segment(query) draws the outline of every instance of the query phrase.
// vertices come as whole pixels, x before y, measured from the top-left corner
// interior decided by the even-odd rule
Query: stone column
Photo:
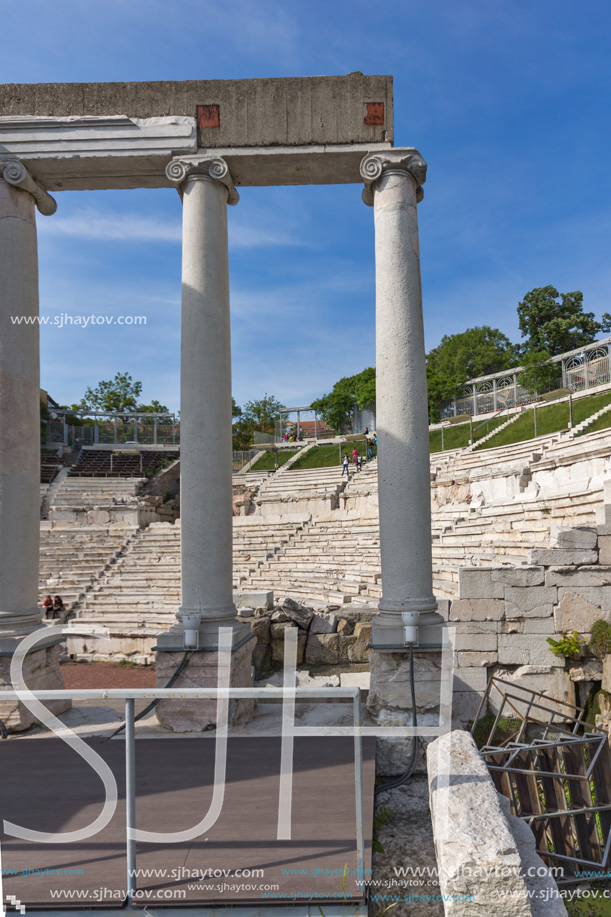
[[[365,184],[363,200],[374,208],[376,277],[376,425],[378,440],[378,477],[381,559],[383,592],[372,634],[372,646],[377,649],[403,646],[402,612],[434,612],[438,607],[432,591],[430,476],[427,391],[418,236],[417,203],[422,197],[421,185],[426,177],[426,164],[418,152],[412,149],[395,149],[367,156],[360,165]]]
[[[42,610],[38,605],[38,579],[40,516],[40,405],[38,270],[35,206],[44,214],[52,214],[56,208],[55,202],[32,177],[18,159],[0,161],[0,685],[9,683],[10,660],[19,641],[42,626]],[[38,688],[62,686],[58,667],[59,649],[44,645],[27,656],[24,672],[28,685]],[[26,729],[35,720],[21,705],[0,704],[0,716],[11,729]],[[54,711],[65,709],[65,705],[54,705]]]
[[[166,174],[179,183],[183,204],[181,391],[181,570],[182,603],[177,613],[178,624],[159,638],[157,668],[159,684],[170,674],[183,643],[185,615],[200,614],[199,650],[190,667],[184,683],[211,684],[216,678],[219,627],[233,627],[232,686],[250,683],[250,659],[254,640],[249,626],[238,620],[233,595],[232,530],[233,526],[231,372],[227,205],[239,201],[224,159],[194,159],[172,161]],[[190,728],[185,704],[172,710],[171,704],[159,704],[162,722],[173,727]],[[210,704],[208,722],[204,713],[191,728],[203,728],[211,723],[215,705]]]

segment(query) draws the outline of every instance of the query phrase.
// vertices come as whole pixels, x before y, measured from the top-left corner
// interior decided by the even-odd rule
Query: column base
[[[411,725],[412,715],[412,705],[410,683],[410,664],[408,651],[388,653],[372,651],[369,656],[371,678],[369,695],[367,705],[369,712],[379,721],[388,725]],[[416,649],[413,655],[416,708],[420,725],[424,725],[421,717],[426,714],[438,714],[440,701],[441,679],[441,653],[426,652],[422,653]]]
[[[379,652],[407,652],[404,636],[404,627],[400,611],[390,610],[380,607],[377,615],[372,622],[371,648]],[[437,610],[438,604],[436,600],[432,610],[429,603],[428,607],[422,608],[417,606],[401,609],[407,611],[420,611],[418,632],[419,640],[418,649],[423,650],[440,650],[442,642],[442,628],[445,622],[444,617]]]
[[[23,673],[26,684],[32,691],[41,690],[64,689],[64,684],[59,665],[61,650],[56,638],[55,644],[31,652],[24,658]],[[0,716],[9,733],[25,731],[38,723],[37,719],[20,701],[4,701],[0,700]],[[4,647],[0,659],[0,699],[2,686],[11,687],[10,672],[12,653]],[[72,702],[69,698],[65,700],[46,701],[45,705],[53,714],[58,715],[70,709]]]
[[[216,727],[217,700],[192,700],[177,699],[160,701],[155,710],[159,723],[177,733],[208,731]],[[218,650],[196,650],[173,686],[179,688],[214,688],[218,686]],[[249,636],[235,643],[231,656],[230,687],[253,687],[252,665],[252,656],[257,640],[248,627]],[[161,638],[170,636],[164,633],[158,642],[156,664],[157,687],[165,687],[184,658],[185,649],[169,651],[163,647]],[[253,700],[230,700],[228,726],[244,725],[252,718],[255,704]]]

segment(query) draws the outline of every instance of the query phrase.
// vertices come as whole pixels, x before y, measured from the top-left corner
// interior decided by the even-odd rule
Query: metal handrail
[[[130,905],[136,892],[136,868],[135,811],[136,789],[135,766],[135,728],[134,701],[153,699],[229,699],[268,699],[281,700],[297,698],[314,700],[329,697],[352,700],[354,725],[350,730],[354,737],[355,791],[355,811],[358,877],[365,877],[364,864],[363,795],[362,778],[362,732],[360,705],[360,689],[356,687],[323,687],[313,688],[297,686],[293,688],[255,687],[204,688],[106,689],[50,689],[34,691],[17,691],[11,688],[0,688],[0,700],[22,701],[29,697],[41,701],[72,699],[81,700],[125,700],[126,786],[126,817],[127,897]],[[284,721],[282,728],[282,744],[297,735],[325,733],[320,728],[312,729],[295,726],[294,721],[288,730]]]

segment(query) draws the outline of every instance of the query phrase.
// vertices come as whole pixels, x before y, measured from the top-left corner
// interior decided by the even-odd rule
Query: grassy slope
[[[482,449],[501,446],[528,440],[534,438],[534,409],[528,409],[512,424],[485,443]],[[567,429],[569,421],[569,406],[568,401],[546,407],[537,407],[537,432],[539,436]],[[573,421],[575,426],[611,402],[611,391],[602,394],[574,400],[573,405]],[[586,432],[592,432],[596,429],[601,429],[611,424],[611,414],[601,416],[600,421],[587,428]]]
[[[274,451],[268,451],[248,470],[253,472],[257,471],[275,470],[276,464],[276,459]],[[280,467],[300,450],[296,449],[294,450],[283,450],[278,452],[278,466]]]
[[[315,468],[330,467],[337,466],[341,464],[339,456],[339,447],[336,443],[335,445],[318,446],[310,450],[297,460],[291,469]],[[364,442],[356,441],[355,443],[351,442],[342,445],[342,457],[346,451],[351,461],[352,455],[352,450],[356,446],[358,452],[365,457],[365,446]]]

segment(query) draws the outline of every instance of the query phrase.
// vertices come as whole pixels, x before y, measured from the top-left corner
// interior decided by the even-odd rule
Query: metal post
[[[317,442],[318,439],[318,429],[317,422],[318,424],[317,417],[317,413],[315,410],[315,416],[314,421],[315,425],[314,432],[315,436],[314,437]]]
[[[300,432],[301,434],[300,421],[300,411],[297,411],[297,439],[299,442]]]
[[[563,387],[567,387],[567,381],[566,360],[562,359],[561,363],[562,379],[562,385]]]
[[[534,433],[535,439],[538,435],[537,416],[537,408],[536,403],[533,408],[534,414]]]
[[[98,445],[99,439],[98,422],[97,417],[97,415],[94,419],[94,443]]]
[[[477,395],[477,388],[475,384],[473,386],[473,393],[472,391],[473,399],[473,414],[477,414],[478,412]]]
[[[569,396],[569,401],[570,423],[570,429],[573,429],[573,399],[572,392]]]
[[[497,381],[495,377],[492,381],[493,389],[493,410],[496,412],[498,408],[497,397]]]
[[[353,706],[354,710],[354,741],[355,763],[355,784],[356,820],[357,866],[357,876],[364,882],[365,878],[364,865],[363,807],[362,770],[362,740],[360,732],[361,725],[360,706],[360,689],[356,689]]]
[[[340,467],[342,464],[342,445],[340,441],[339,446],[339,461]]]
[[[172,419],[172,441],[175,446],[176,440],[176,428],[175,417],[173,414]]]
[[[444,443],[444,427],[442,424],[441,429],[441,442],[442,450],[443,452],[445,448]]]
[[[136,825],[135,800],[135,734],[134,699],[128,698],[125,703],[126,734],[125,738],[126,754],[126,833],[127,855],[127,890],[128,904],[131,905],[136,891],[136,842],[134,836]]]
[[[518,377],[516,372],[513,373],[514,397],[514,406],[518,406]]]
[[[582,364],[585,368],[585,383],[584,388],[587,390],[589,387],[589,365],[588,354],[585,350],[582,354]]]
[[[116,445],[118,441],[118,426],[117,415],[115,414],[113,418],[114,432],[114,445]]]
[[[473,444],[473,418],[471,415],[469,420],[470,424],[470,444]]]
[[[138,420],[137,416],[134,416],[134,442],[138,443]]]
[[[157,442],[157,416],[155,413],[153,421],[153,441],[156,446]]]

